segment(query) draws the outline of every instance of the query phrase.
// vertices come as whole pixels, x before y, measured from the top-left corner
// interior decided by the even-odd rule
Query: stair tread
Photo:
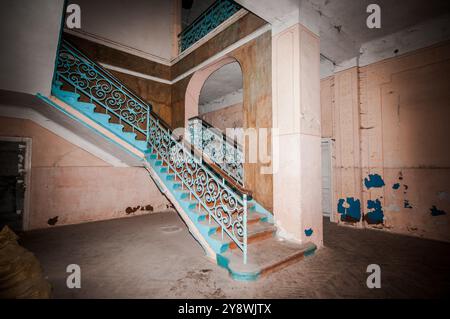
[[[233,272],[246,273],[261,273],[276,270],[276,267],[285,266],[289,263],[301,259],[305,254],[315,250],[316,246],[311,243],[298,244],[282,240],[276,237],[272,237],[248,246],[247,255],[247,264],[243,264],[243,254],[241,250],[229,250],[222,254],[229,260],[228,266]]]
[[[276,230],[276,226],[272,224],[265,222],[258,222],[247,226],[247,232],[249,237],[250,237],[254,235],[265,232],[275,232]]]

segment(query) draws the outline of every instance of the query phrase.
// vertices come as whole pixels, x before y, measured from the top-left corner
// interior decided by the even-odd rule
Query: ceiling
[[[388,35],[397,32],[406,28],[440,16],[450,12],[450,1],[436,0],[379,0],[375,1],[371,0],[307,0],[319,14],[320,21],[321,53],[336,62],[347,60],[359,54],[359,49],[362,44]],[[366,25],[366,20],[370,13],[366,13],[366,8],[370,3],[375,3],[379,5],[381,9],[381,29],[369,29]]]
[[[355,57],[359,55],[362,44],[378,39],[428,20],[450,13],[450,1],[446,0],[354,0],[303,0],[312,10],[311,12],[319,17],[319,23],[322,57],[337,64]],[[240,65],[236,62],[224,66],[209,77],[201,91],[200,100],[200,105],[206,104],[242,88],[242,75]],[[261,17],[272,23],[281,20],[282,16],[289,15],[294,9],[299,7],[299,0],[237,0],[240,4]],[[381,6],[381,29],[369,29],[366,25],[366,19],[371,14],[366,12],[367,6],[373,2]]]

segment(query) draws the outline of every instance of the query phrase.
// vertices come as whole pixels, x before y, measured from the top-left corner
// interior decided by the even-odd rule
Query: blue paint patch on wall
[[[355,200],[352,196],[351,198],[347,198],[346,200],[342,199],[340,199],[337,206],[337,210],[338,212],[341,216],[341,221],[352,222],[359,222],[361,219],[361,209],[360,200],[358,199]],[[347,204],[345,208],[344,206],[345,202]]]
[[[413,208],[410,203],[409,200],[404,200],[404,208],[411,209]]]
[[[399,183],[395,183],[397,184],[394,184],[392,188],[395,190],[398,190],[400,188],[400,184]]]
[[[370,174],[367,179],[366,177],[364,180],[364,183],[367,189],[376,188],[380,188],[384,186],[386,186],[385,185],[384,181],[380,175],[376,174]]]
[[[309,228],[311,229],[307,229],[305,230],[305,234],[307,237],[311,237],[313,233],[313,229]]]
[[[446,215],[446,212],[442,210],[439,210],[434,204],[430,210],[431,211],[431,215],[435,217],[438,216]]]
[[[382,224],[384,220],[384,214],[381,203],[379,199],[374,200],[376,201],[368,200],[368,203],[367,208],[370,210],[365,217],[366,222],[369,224]]]

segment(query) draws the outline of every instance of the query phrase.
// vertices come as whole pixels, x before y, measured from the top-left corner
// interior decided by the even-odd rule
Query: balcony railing
[[[192,23],[179,34],[179,49],[180,53],[191,47],[195,43],[204,37],[221,24],[232,16],[242,8],[239,4],[231,0],[217,0]]]

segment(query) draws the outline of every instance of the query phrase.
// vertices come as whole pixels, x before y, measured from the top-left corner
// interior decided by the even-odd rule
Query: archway
[[[194,73],[194,74],[190,80],[186,90],[185,99],[185,112],[184,123],[185,127],[188,127],[188,121],[192,118],[200,115],[199,111],[200,99],[200,95],[205,84],[205,83],[211,75],[223,67],[230,64],[234,63],[238,63],[238,61],[232,57],[226,57],[213,63],[202,69]],[[242,78],[242,70],[241,72],[241,80]]]

